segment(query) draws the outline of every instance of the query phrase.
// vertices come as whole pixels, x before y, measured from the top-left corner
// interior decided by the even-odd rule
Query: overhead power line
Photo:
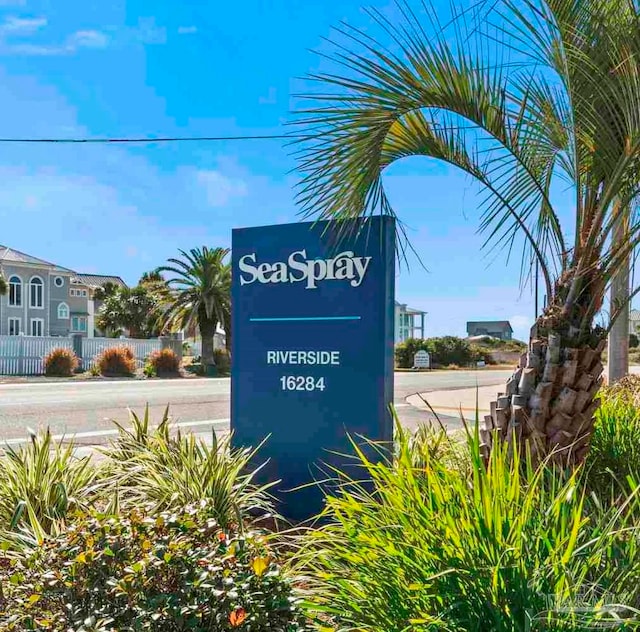
[[[253,135],[219,136],[168,137],[107,137],[85,138],[16,138],[0,137],[0,143],[31,144],[133,144],[156,143],[187,142],[213,142],[238,141],[285,140],[300,140],[316,138],[316,135],[284,134],[274,134],[270,135]],[[470,125],[464,125],[452,126],[446,125],[447,130],[477,130],[478,126]],[[431,122],[434,127],[443,125],[436,122]]]
[[[270,140],[278,140],[304,138],[300,136],[277,134],[275,135],[220,136],[184,137],[156,137],[108,138],[104,137],[90,138],[0,138],[0,143],[41,143],[64,144],[126,144],[124,143],[134,144],[162,142],[202,142],[225,141]]]

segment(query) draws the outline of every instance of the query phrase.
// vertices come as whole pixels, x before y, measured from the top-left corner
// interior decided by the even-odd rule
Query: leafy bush
[[[150,378],[158,377],[157,371],[156,370],[154,366],[147,361],[144,366],[143,369],[143,373],[145,377]]]
[[[98,471],[93,465],[89,457],[78,458],[73,443],[65,446],[60,442],[56,444],[48,430],[41,434],[32,436],[30,442],[16,448],[7,446],[0,463],[0,531],[3,542],[18,545],[24,539],[39,543],[49,535],[58,533],[64,526],[65,521],[74,511],[91,506],[98,489]]]
[[[99,355],[96,361],[98,367],[101,375],[109,377],[131,376],[136,372],[136,362],[134,353],[132,349],[125,345],[121,345],[104,349]]]
[[[631,333],[629,336],[629,347],[632,348],[636,348],[640,345],[640,341],[637,334]]]
[[[399,429],[399,446],[395,463],[373,464],[362,453],[359,460],[374,482],[370,486],[342,477],[343,487],[328,498],[321,528],[306,532],[297,561],[308,580],[308,613],[324,619],[329,629],[398,632],[454,631],[511,632],[526,630],[588,630],[597,618],[600,627],[607,618],[632,616],[625,604],[635,606],[640,598],[640,555],[633,515],[638,505],[638,487],[624,505],[609,509],[591,505],[577,473],[563,476],[547,464],[537,469],[523,466],[517,450],[510,459],[509,446],[500,445],[493,450],[488,468],[483,463],[477,438],[469,440],[470,474],[431,456],[431,448],[423,450]],[[612,603],[620,604],[615,612],[605,611]]]
[[[474,336],[468,341],[482,348],[487,348],[495,351],[512,352],[517,352],[521,353],[527,351],[527,344],[521,341],[515,339],[509,340],[504,340],[488,335],[483,336]]]
[[[421,350],[429,352],[432,365],[445,366],[451,365],[466,366],[479,360],[488,360],[489,356],[480,349],[466,340],[451,335],[439,338],[419,339],[410,339],[396,346],[395,353],[396,363],[399,368],[412,368],[415,353]]]
[[[229,354],[226,349],[216,349],[214,352],[214,361],[217,368],[218,374],[225,375],[229,375],[231,367],[231,359]]]
[[[155,632],[222,632],[230,630],[245,632],[295,632],[305,629],[291,584],[264,538],[257,532],[239,534],[221,529],[209,514],[206,502],[179,511],[154,514],[133,511],[123,516],[90,516],[82,518],[62,536],[50,542],[30,558],[1,571],[6,589],[2,606],[3,614],[0,629],[16,631],[34,630],[123,632],[127,630]]]
[[[79,365],[79,361],[73,350],[65,348],[54,348],[44,357],[44,367],[46,376],[66,377],[72,377]]]
[[[181,365],[180,358],[172,349],[167,348],[155,351],[148,356],[145,368],[145,374],[147,374],[147,366],[154,375],[162,377],[172,376],[176,376],[180,374],[180,369]]]
[[[255,456],[255,451],[230,448],[230,436],[218,441],[214,430],[211,445],[191,434],[184,436],[178,431],[172,434],[168,408],[157,427],[152,429],[148,406],[143,417],[130,413],[130,430],[118,424],[118,437],[106,451],[114,485],[119,487],[123,504],[132,506],[151,505],[157,510],[165,510],[203,501],[207,501],[212,516],[224,527],[242,518],[272,513],[273,507],[266,487],[255,486],[249,464]]]

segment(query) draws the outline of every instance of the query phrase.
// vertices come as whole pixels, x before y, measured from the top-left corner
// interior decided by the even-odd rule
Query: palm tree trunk
[[[629,271],[630,259],[628,255],[613,279],[610,291],[610,314],[619,313],[611,328],[609,337],[608,358],[608,379],[610,384],[622,378],[628,374],[629,366]],[[628,224],[629,212],[627,208],[621,215],[614,229],[612,238],[617,247],[622,246],[628,238]]]
[[[602,384],[603,365],[601,359],[607,341],[599,329],[581,337],[585,342],[578,344],[566,332],[563,337],[559,332],[575,331],[557,318],[558,310],[549,307],[532,328],[528,352],[522,355],[518,368],[506,384],[505,388],[490,405],[490,415],[486,416],[480,430],[483,453],[487,458],[493,441],[502,440],[527,445],[535,462],[551,455],[552,462],[570,467],[582,461],[587,453],[593,427],[593,416],[599,405],[597,394]],[[554,313],[557,329],[550,330],[549,325]]]
[[[230,314],[226,319],[224,326],[225,332],[225,346],[226,350],[229,354],[231,353],[232,327]]]
[[[202,361],[203,365],[215,365],[214,352],[214,337],[216,330],[217,320],[201,319],[199,325],[202,344]]]
[[[621,305],[618,317],[610,330],[608,350],[608,380],[610,384],[622,378],[628,374],[629,366],[629,307],[628,303],[629,291],[628,281],[629,277],[629,269],[625,264],[625,269],[618,271],[611,288],[611,311]]]

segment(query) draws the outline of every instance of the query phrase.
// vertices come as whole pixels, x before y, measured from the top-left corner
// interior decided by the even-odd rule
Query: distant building
[[[411,308],[396,301],[395,304],[395,343],[398,344],[403,342],[410,338],[416,338],[420,339],[424,338],[425,330],[425,320],[426,312]]]
[[[629,333],[639,335],[640,333],[640,310],[630,310],[629,319]]]
[[[467,324],[467,333],[469,337],[486,335],[503,340],[511,340],[513,335],[513,330],[509,321],[469,321]]]
[[[18,336],[23,335],[38,337],[77,334],[92,338],[98,333],[95,323],[95,315],[101,304],[93,298],[95,290],[108,281],[124,288],[125,284],[121,277],[82,274],[0,244],[0,273],[8,283],[8,293],[0,298],[0,335]]]

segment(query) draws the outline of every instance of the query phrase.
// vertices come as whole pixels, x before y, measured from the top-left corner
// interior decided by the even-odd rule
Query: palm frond
[[[411,155],[440,159],[472,176],[482,186],[480,229],[488,235],[484,246],[512,249],[520,236],[523,240],[522,273],[526,276],[533,262],[539,262],[550,302],[558,302],[566,315],[573,310],[580,321],[592,319],[602,300],[598,296],[629,252],[640,242],[640,219],[635,214],[629,226],[629,245],[614,244],[611,235],[617,221],[616,207],[634,205],[640,192],[640,19],[637,5],[631,0],[500,0],[493,9],[477,19],[466,12],[457,12],[444,28],[429,5],[423,4],[424,17],[406,1],[397,3],[402,19],[396,25],[376,11],[369,14],[381,30],[381,37],[351,27],[341,26],[332,58],[338,69],[310,77],[322,88],[311,95],[299,123],[305,130],[297,152],[302,177],[297,196],[304,215],[326,219],[348,220],[379,213],[395,214],[385,192],[383,173],[388,166]],[[574,224],[568,222],[554,198],[555,182],[562,182],[575,192]]]

